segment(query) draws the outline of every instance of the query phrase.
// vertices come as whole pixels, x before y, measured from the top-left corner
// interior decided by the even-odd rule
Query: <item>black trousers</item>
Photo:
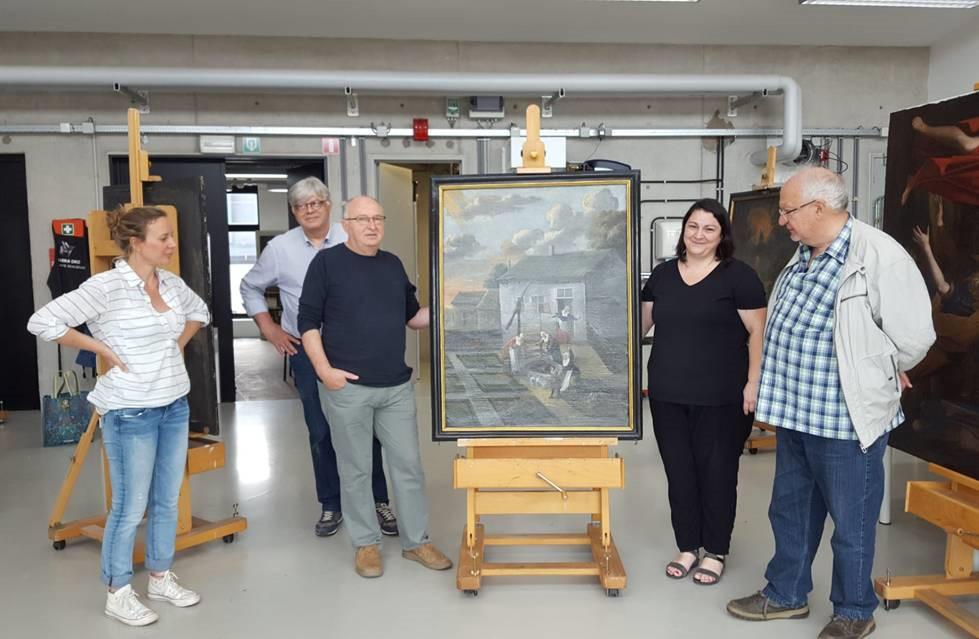
[[[650,400],[654,431],[667,476],[671,518],[677,545],[680,551],[693,552],[700,548],[718,555],[728,555],[736,511],[738,473],[740,456],[753,423],[753,415],[744,416],[741,404],[717,406],[697,406]]]

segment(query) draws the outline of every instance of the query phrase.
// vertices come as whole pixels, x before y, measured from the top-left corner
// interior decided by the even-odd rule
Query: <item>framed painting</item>
[[[463,437],[557,437],[612,436],[628,440],[641,438],[640,371],[638,172],[568,174],[434,177],[432,184],[431,232],[432,390],[433,440],[451,440]]]
[[[735,256],[753,268],[762,280],[766,294],[770,294],[776,279],[799,245],[792,241],[788,232],[778,226],[780,188],[733,193],[730,198],[729,213],[733,240],[735,247]]]
[[[906,421],[890,435],[890,445],[917,457],[974,478],[979,478],[979,93],[891,113],[888,141],[883,229],[905,247],[918,264],[932,297],[931,311],[937,339],[923,360],[907,373],[912,383],[902,399]]]

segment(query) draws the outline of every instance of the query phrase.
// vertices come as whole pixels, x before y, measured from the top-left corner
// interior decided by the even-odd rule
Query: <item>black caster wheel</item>
[[[66,541],[64,540],[53,541],[52,546],[54,550],[59,551],[63,550],[66,546]]]
[[[606,596],[611,598],[615,598],[619,597],[620,593],[620,589],[607,589],[606,592]]]
[[[229,534],[222,537],[223,542],[227,544],[233,543],[235,540],[235,534],[233,533]]]
[[[759,449],[757,448],[749,448],[749,454],[752,455],[757,455],[759,451]]]
[[[471,590],[463,590],[464,594],[470,597],[474,598],[478,597],[479,591],[470,589]]]
[[[901,600],[893,600],[883,599],[883,606],[885,611],[889,611],[897,609],[901,605]]]

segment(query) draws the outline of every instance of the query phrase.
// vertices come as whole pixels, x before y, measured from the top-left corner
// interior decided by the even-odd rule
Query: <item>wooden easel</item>
[[[915,577],[886,577],[875,580],[875,590],[884,600],[885,610],[894,610],[904,599],[917,599],[979,639],[979,616],[954,602],[951,596],[979,595],[979,575],[973,573],[973,554],[979,547],[979,481],[935,464],[929,464],[929,471],[947,479],[947,481],[908,481],[905,510],[943,529],[947,535],[944,574]]]
[[[457,588],[474,596],[479,592],[483,576],[597,576],[608,596],[617,596],[626,585],[626,574],[611,535],[609,511],[609,489],[624,487],[624,464],[620,457],[609,458],[609,447],[619,443],[615,438],[510,438],[506,439],[459,439],[458,446],[466,449],[466,455],[454,461],[454,487],[467,490],[467,515],[457,568]],[[480,516],[501,514],[589,514],[593,519],[583,534],[548,534],[486,535]],[[588,562],[490,563],[485,561],[485,546],[590,546],[593,560]],[[523,165],[517,173],[550,173],[545,161],[546,150],[540,138],[540,109],[536,104],[527,107],[527,139],[522,149]]]
[[[546,148],[540,137],[540,126],[541,114],[539,105],[531,104],[526,108],[526,123],[527,137],[521,151],[522,159],[522,166],[515,171],[520,174],[543,173],[550,173],[551,169],[546,164]]]
[[[190,476],[223,467],[225,463],[225,448],[223,442],[197,434],[191,434],[183,480],[179,494],[176,551],[221,538],[227,543],[234,541],[235,534],[247,529],[247,519],[238,516],[236,507],[232,517],[214,522],[192,516]],[[101,541],[107,514],[62,523],[66,508],[96,432],[99,416],[94,413],[77,446],[48,521],[48,535],[56,550],[63,550],[68,539],[82,536]],[[150,175],[148,155],[140,146],[140,115],[137,109],[128,109],[129,163],[131,202],[126,208],[143,205],[143,183],[161,179]],[[92,274],[112,269],[112,261],[122,253],[111,237],[107,224],[105,211],[91,211],[88,218],[88,233]],[[112,496],[108,460],[102,452],[106,511],[110,509]],[[177,237],[177,210],[169,205],[153,205],[166,213]],[[134,563],[141,563],[145,557],[145,545],[138,539],[134,551]],[[179,251],[175,253],[167,269],[179,275]],[[98,357],[98,372],[103,375],[107,369],[104,361]]]
[[[574,438],[514,439],[459,439],[458,446],[466,449],[466,456],[457,458],[454,464],[454,488],[467,489],[467,515],[457,567],[457,588],[473,596],[477,595],[484,576],[597,576],[608,596],[617,596],[626,585],[626,573],[611,535],[609,489],[624,487],[624,462],[617,456],[609,458],[609,447],[619,443],[616,438]],[[546,534],[486,535],[480,516],[503,514],[590,514],[592,519],[584,534]],[[485,559],[485,546],[549,546],[590,545],[592,562],[488,563]]]

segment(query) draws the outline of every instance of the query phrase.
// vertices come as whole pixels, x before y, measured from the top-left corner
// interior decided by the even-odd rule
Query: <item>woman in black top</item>
[[[735,519],[739,456],[751,428],[758,390],[766,309],[765,293],[759,277],[748,265],[732,258],[734,250],[727,212],[716,199],[696,201],[683,218],[683,231],[677,246],[677,258],[656,266],[642,290],[642,321],[643,335],[655,324],[651,356],[648,365],[649,395],[654,431],[667,476],[672,523],[680,554],[666,567],[667,576],[679,580],[691,572],[697,584],[712,585],[720,581]],[[700,559],[700,548],[707,553]]]

